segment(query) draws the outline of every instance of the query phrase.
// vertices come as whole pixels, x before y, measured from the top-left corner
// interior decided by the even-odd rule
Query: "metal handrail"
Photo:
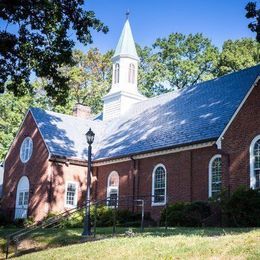
[[[96,235],[97,213],[97,207],[104,204],[108,207],[107,202],[111,201],[111,197],[106,197],[108,198],[97,200],[92,202],[90,201],[83,203],[79,206],[65,211],[59,214],[42,221],[35,223],[24,228],[20,230],[10,234],[6,236],[7,243],[6,244],[6,259],[8,258],[9,252],[9,247],[11,243],[15,243],[15,255],[17,255],[18,249],[18,243],[24,239],[30,234],[40,229],[46,228],[55,224],[60,224],[59,222],[67,218],[73,214],[85,208],[88,202],[91,206],[95,206],[94,213],[94,238]],[[129,206],[129,199],[131,198],[131,202],[138,203],[134,206],[141,207],[141,225],[140,227],[142,232],[144,229],[144,214],[145,198],[152,197],[156,197],[150,195],[145,196],[141,196],[137,199],[133,199],[134,196],[129,195],[121,196],[115,200],[114,197],[112,200],[116,202],[113,206],[114,217],[113,218],[113,237],[115,234],[115,228],[116,224],[115,217],[115,212],[120,206],[124,206],[121,202],[127,202],[128,204],[125,206]],[[163,195],[157,195],[158,197]]]

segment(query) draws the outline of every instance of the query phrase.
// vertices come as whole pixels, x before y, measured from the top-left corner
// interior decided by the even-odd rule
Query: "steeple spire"
[[[118,57],[118,56],[122,56],[132,58],[137,60],[138,61],[139,61],[139,57],[138,57],[136,49],[134,40],[131,29],[128,17],[129,17],[130,12],[128,10],[126,13],[126,20],[120,37],[117,45],[116,48],[114,55],[112,59],[114,59]]]
[[[128,17],[130,12],[128,10],[126,13],[126,20],[119,40],[113,57],[112,58],[113,66],[112,85],[110,90],[108,94],[103,97],[104,104],[103,109],[103,120],[110,120],[117,117],[121,116],[129,111],[130,107],[134,104],[138,102],[142,101],[147,98],[139,93],[137,85],[138,73],[138,68],[139,58],[136,51],[135,44],[132,33]]]

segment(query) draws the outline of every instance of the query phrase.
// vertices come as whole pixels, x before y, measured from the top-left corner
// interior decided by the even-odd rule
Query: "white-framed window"
[[[112,171],[109,175],[108,177],[107,186],[107,205],[109,206],[113,206],[118,205],[119,189],[119,176],[117,172],[116,171]]]
[[[114,83],[119,83],[120,70],[120,66],[119,63],[117,63],[115,64],[114,77]]]
[[[129,64],[128,80],[128,82],[134,84],[135,82],[135,66],[132,62],[131,64]]]
[[[152,178],[152,206],[161,205],[165,205],[166,201],[166,183],[167,179],[166,170],[165,166],[163,164],[159,164],[157,165],[156,165],[153,171]]]
[[[66,182],[66,186],[65,199],[65,206],[68,207],[76,207],[77,205],[78,186],[77,182],[69,181],[70,182]]]
[[[208,189],[209,193],[209,197],[215,197],[219,195],[220,195],[222,183],[222,163],[221,154],[220,156],[219,154],[212,157],[209,163],[209,187]]]
[[[20,149],[20,158],[23,163],[24,163],[28,162],[32,154],[33,148],[33,142],[31,138],[30,137],[26,137],[23,141]]]
[[[251,143],[250,148],[250,188],[255,189],[260,189],[260,135],[259,135],[255,137]]]

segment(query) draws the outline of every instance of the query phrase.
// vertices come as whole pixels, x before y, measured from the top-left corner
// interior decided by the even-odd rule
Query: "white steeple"
[[[103,114],[103,120],[109,120],[115,118],[127,112],[131,106],[133,104],[142,100],[145,100],[146,98],[138,92],[137,83],[137,77],[139,58],[136,51],[135,44],[132,33],[129,21],[127,17],[113,57],[112,56],[113,67],[112,86],[110,91],[103,99],[104,103]]]

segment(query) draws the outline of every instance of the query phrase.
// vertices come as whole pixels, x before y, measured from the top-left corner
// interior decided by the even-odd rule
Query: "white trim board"
[[[31,114],[37,128],[45,145],[47,150],[48,150],[48,161],[50,158],[50,152],[48,147],[44,139],[42,134],[36,121],[31,110],[31,108],[29,108],[25,114],[25,115],[20,125],[12,142],[5,157],[4,162],[5,162],[9,155],[11,150],[13,147],[13,145],[19,134],[23,125],[24,125],[24,123],[30,111],[30,115]]]
[[[222,159],[222,158],[221,154],[217,154],[215,155],[211,158],[209,163],[208,166],[208,198],[211,198],[212,196],[212,164],[214,161],[214,160],[218,158]]]
[[[131,157],[127,157],[116,159],[99,162],[95,162],[94,161],[93,166],[101,166],[118,163],[134,160],[148,158],[158,156],[165,155],[173,153],[176,153],[184,151],[197,149],[202,148],[209,147],[215,144],[215,141],[210,141],[212,142],[208,142],[197,144],[184,146],[175,148],[162,150],[160,151],[150,152],[132,156]]]
[[[48,160],[49,160],[51,155],[48,145],[46,143],[42,133],[39,126],[38,125],[36,120],[34,116],[32,110],[31,112],[31,107],[29,110],[35,123],[38,130],[45,145],[47,150],[48,150]]]
[[[232,123],[239,112],[244,104],[251,93],[255,86],[257,86],[258,81],[260,80],[260,76],[258,76],[252,85],[244,98],[235,112],[226,126],[219,137],[216,143],[219,150],[220,148],[221,150],[222,143],[221,143],[224,138],[224,136],[229,127]]]

